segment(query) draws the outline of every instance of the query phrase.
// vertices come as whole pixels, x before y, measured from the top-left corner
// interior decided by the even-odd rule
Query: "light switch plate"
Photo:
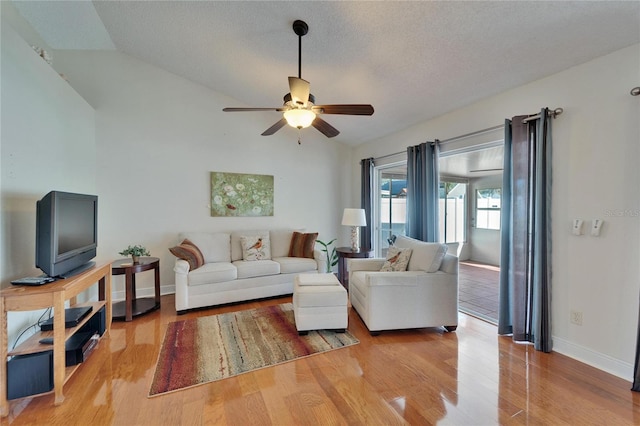
[[[583,221],[582,219],[575,219],[573,220],[572,233],[575,235],[582,235],[582,231]]]
[[[599,236],[600,234],[601,228],[604,221],[601,219],[594,219],[592,220],[591,229],[591,235],[594,236]]]

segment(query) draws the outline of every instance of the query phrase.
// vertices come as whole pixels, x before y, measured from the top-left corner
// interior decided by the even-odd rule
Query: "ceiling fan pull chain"
[[[301,130],[302,129],[298,128],[298,145],[301,145]]]

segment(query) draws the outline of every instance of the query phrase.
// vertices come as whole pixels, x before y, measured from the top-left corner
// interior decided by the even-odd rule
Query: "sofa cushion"
[[[190,270],[194,270],[200,268],[204,263],[203,255],[197,246],[192,242],[188,239],[184,239],[180,244],[176,246],[168,249],[172,254],[178,258],[184,260],[188,262]]]
[[[237,261],[243,259],[243,254],[241,240],[241,236],[258,236],[264,238],[269,238],[269,231],[263,230],[249,230],[245,231],[235,231],[231,233],[231,261]]]
[[[409,261],[407,270],[412,271],[416,271],[421,270],[427,272],[436,272],[440,267],[442,261],[447,251],[447,247],[445,244],[429,242],[424,242],[404,236],[398,236],[395,243],[395,247],[406,248],[412,248],[412,253]]]
[[[280,272],[281,274],[306,272],[317,271],[318,266],[316,261],[313,259],[293,257],[275,257],[271,259],[280,264]]]
[[[220,262],[231,262],[230,251],[230,233],[217,233],[195,232],[181,233],[182,238],[186,238],[193,242],[198,247],[202,254],[205,263]]]
[[[240,236],[243,253],[242,259],[246,261],[265,260],[271,259],[270,241],[268,237],[256,236]]]
[[[239,260],[232,263],[237,269],[237,279],[256,277],[279,274],[280,272],[280,263],[270,260],[264,260],[248,261]]]
[[[294,231],[300,232],[304,232],[304,229],[277,229],[275,230],[270,230],[269,233],[271,245],[271,254],[272,258],[287,257],[289,252],[292,236]]]
[[[412,252],[412,248],[402,248],[394,246],[389,247],[385,262],[380,271],[384,272],[399,271],[406,271]]]
[[[188,275],[188,283],[190,286],[194,286],[230,281],[234,280],[238,278],[237,270],[235,266],[227,262],[216,262],[214,263],[206,263],[200,268],[194,271],[190,271]]]
[[[293,232],[289,251],[288,256],[293,257],[314,258],[314,252],[315,244],[318,234],[319,233],[307,233]]]

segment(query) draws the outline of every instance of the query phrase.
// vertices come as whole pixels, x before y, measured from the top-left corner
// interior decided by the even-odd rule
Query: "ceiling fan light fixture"
[[[290,126],[296,128],[300,129],[309,127],[312,123],[316,117],[316,115],[313,111],[305,109],[290,109],[283,113],[285,119]]]

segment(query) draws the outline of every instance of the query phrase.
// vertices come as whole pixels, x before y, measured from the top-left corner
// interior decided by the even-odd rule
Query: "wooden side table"
[[[160,308],[160,281],[159,258],[151,257],[141,257],[138,263],[134,264],[130,258],[118,260],[112,263],[112,275],[125,275],[125,287],[126,291],[125,300],[113,304],[113,320],[119,320],[130,321],[135,317]],[[155,283],[155,298],[136,298],[136,291],[135,274],[154,269]]]
[[[346,262],[346,259],[351,258],[368,258],[373,257],[373,250],[361,249],[357,251],[353,251],[350,247],[338,247],[336,250],[339,258],[338,267],[338,279],[348,291],[348,274]]]

